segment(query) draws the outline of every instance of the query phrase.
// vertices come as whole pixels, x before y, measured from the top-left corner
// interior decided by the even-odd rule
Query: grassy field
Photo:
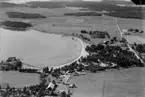
[[[132,68],[123,70],[119,70],[109,71],[101,73],[93,74],[88,73],[87,75],[73,77],[69,82],[70,83],[75,83],[77,85],[77,89],[74,90],[74,95],[71,97],[144,97],[144,85],[145,78],[144,74],[145,72],[145,68],[141,68],[135,67],[137,68]]]
[[[135,44],[133,43],[141,44],[145,44],[145,38],[144,38],[137,36],[125,36],[125,37],[129,43],[130,44]]]
[[[79,34],[81,30],[88,30],[86,31],[94,30],[98,30],[102,31],[107,30],[112,38],[113,37],[120,37],[120,35],[116,25],[113,17],[105,16],[68,16],[64,16],[65,13],[76,13],[80,12],[79,9],[61,8],[47,9],[49,8],[34,8],[24,7],[20,7],[16,6],[18,7],[8,8],[4,8],[0,9],[0,15],[1,20],[9,20],[22,21],[26,22],[28,21],[32,23],[34,29],[46,32],[44,33],[50,32],[60,34],[64,33],[69,34],[71,35],[72,33]],[[131,19],[117,18],[118,22],[119,25],[121,29],[136,28],[142,29],[145,30],[144,24],[145,22],[144,20],[136,19]],[[47,17],[46,19],[13,19],[9,18],[6,14],[6,12],[15,12],[13,11],[18,12],[28,13],[35,14],[35,13],[43,15]],[[97,39],[91,39],[91,42],[97,44],[102,41],[107,40],[105,39],[99,39],[95,38]],[[145,35],[140,36],[144,38],[145,36]]]
[[[118,23],[121,28],[123,29],[136,28],[145,30],[145,24],[144,26],[145,20],[134,19],[130,19],[116,18],[118,19]]]
[[[129,19],[117,18],[119,26],[120,26],[121,30],[126,29],[134,28],[141,29],[144,31],[145,31],[145,20],[133,19]],[[144,38],[145,40],[145,33],[142,34],[134,36],[125,36],[129,43],[131,43],[131,44],[135,42],[138,43],[144,44],[145,42]]]
[[[1,71],[0,74],[0,83],[8,83],[13,86],[20,88],[20,87],[29,86],[35,84],[33,85],[38,84],[39,84],[40,81],[39,76],[38,74],[33,74],[25,73],[21,73],[13,71],[7,72],[8,71],[5,72]]]

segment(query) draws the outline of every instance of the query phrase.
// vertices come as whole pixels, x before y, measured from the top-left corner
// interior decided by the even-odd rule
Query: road
[[[127,42],[127,48],[128,46],[129,50],[135,54],[136,58],[140,60],[142,64],[143,63],[145,63],[143,61],[138,55],[130,46]],[[123,38],[122,33],[122,32],[119,26],[116,18],[115,17],[115,22],[120,34],[121,38]]]

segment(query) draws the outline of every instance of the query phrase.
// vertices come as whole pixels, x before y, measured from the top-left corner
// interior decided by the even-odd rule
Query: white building
[[[55,83],[54,85],[51,81],[46,89],[51,90],[53,90],[55,86]]]

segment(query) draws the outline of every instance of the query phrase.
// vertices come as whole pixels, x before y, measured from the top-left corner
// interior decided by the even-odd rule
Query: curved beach
[[[72,37],[78,40],[81,44],[81,52],[79,56],[75,59],[67,63],[63,64],[59,66],[55,66],[54,68],[57,68],[62,67],[68,65],[69,65],[74,62],[77,61],[82,57],[84,57],[88,55],[88,54],[85,49],[88,44],[85,43],[80,39],[76,37]]]
[[[47,66],[50,67],[56,67],[61,65],[62,67],[62,64],[66,65],[71,63],[79,59],[84,53],[84,43],[80,39],[72,37],[71,36],[65,37],[61,35],[50,34],[42,33],[38,31],[32,30],[24,32],[19,31],[12,31],[1,28],[1,37],[2,35],[1,42],[1,51],[0,60],[4,60],[8,57],[13,56],[20,58],[22,62],[38,67],[42,68]]]

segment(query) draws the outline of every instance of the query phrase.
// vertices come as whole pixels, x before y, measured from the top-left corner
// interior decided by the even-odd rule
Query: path
[[[140,60],[142,64],[143,63],[144,64],[143,60],[139,57],[137,53],[132,49],[128,43],[127,44],[127,45],[131,52],[133,52],[135,54],[136,58]],[[117,18],[115,18],[115,22],[120,34],[121,38],[123,38],[121,29],[120,28],[117,21]]]

